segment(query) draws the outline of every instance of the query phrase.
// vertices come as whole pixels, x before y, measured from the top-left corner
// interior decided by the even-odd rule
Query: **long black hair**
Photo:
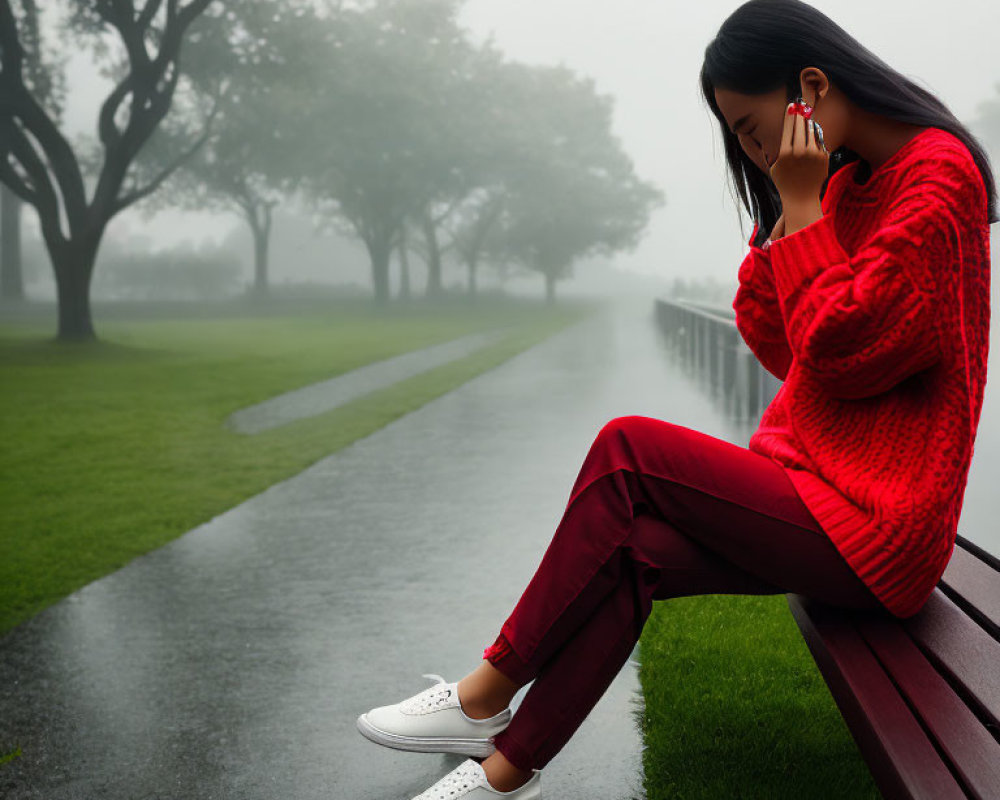
[[[703,96],[720,124],[732,184],[759,229],[755,244],[762,246],[781,214],[781,200],[773,181],[746,155],[718,107],[714,95],[715,87],[750,95],[770,93],[784,86],[788,103],[800,95],[800,71],[810,65],[819,69],[855,104],[866,111],[908,123],[947,130],[965,143],[982,175],[987,191],[987,217],[990,224],[998,221],[994,180],[988,155],[976,139],[940,100],[881,60],[820,11],[800,0],[747,0],[724,21],[716,37],[706,46],[700,80]],[[830,169],[822,194],[832,174],[861,156],[842,146],[830,155]]]

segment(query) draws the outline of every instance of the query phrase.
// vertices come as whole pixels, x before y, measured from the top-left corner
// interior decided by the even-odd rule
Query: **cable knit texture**
[[[931,126],[910,139],[861,184],[856,182],[860,161],[845,165],[827,180],[820,219],[764,248],[756,247],[757,225],[750,239],[750,251],[739,268],[739,286],[733,305],[739,332],[762,365],[783,382],[747,446],[782,465],[805,504],[849,564],[891,614],[904,619],[918,612],[931,594],[952,555],[983,400],[989,343],[990,253],[986,187],[968,148],[950,132]]]

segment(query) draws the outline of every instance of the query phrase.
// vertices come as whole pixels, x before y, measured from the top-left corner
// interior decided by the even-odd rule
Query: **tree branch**
[[[455,210],[465,199],[471,193],[467,192],[465,194],[453,200],[449,207],[440,216],[436,217],[430,216],[435,227],[439,225],[451,215]]]
[[[37,207],[37,193],[31,190],[6,158],[0,161],[0,182],[7,186],[10,190],[24,201]]]
[[[134,77],[131,72],[118,83],[102,105],[99,118],[99,137],[106,151],[115,147],[120,143],[121,135],[114,121],[117,111],[124,99],[132,89]]]
[[[46,112],[29,92],[22,86],[13,99],[16,104],[12,113],[35,138],[39,143],[46,156],[62,196],[68,221],[71,226],[79,224],[86,214],[87,206],[84,182],[76,156],[68,142]]]
[[[114,215],[123,209],[155,191],[163,182],[198,151],[208,139],[212,132],[212,123],[220,108],[217,103],[210,114],[203,131],[192,147],[185,151],[158,174],[146,185],[134,190],[119,198],[111,206],[110,214]]]
[[[59,219],[58,199],[51,182],[48,169],[25,134],[12,119],[0,126],[0,140],[2,152],[12,152],[24,168],[33,182],[33,196],[27,199],[35,206],[40,216],[53,215],[55,219]],[[8,160],[4,158],[4,168],[16,174],[10,165]],[[7,183],[13,191],[18,191],[15,185]]]
[[[110,5],[102,16],[117,30],[126,48],[130,64],[130,73],[134,75],[142,72],[151,64],[145,45],[146,26],[139,25],[134,15],[134,8],[132,0],[110,0]]]
[[[162,0],[148,0],[139,15],[137,22],[141,30],[149,26],[152,20],[156,15],[162,5]]]
[[[0,0],[0,52],[2,68],[2,74],[4,78],[18,83],[22,83],[22,67],[24,56],[23,48],[20,43],[16,21],[9,0]]]
[[[157,55],[151,62],[143,44],[141,58],[145,60],[140,72],[133,61],[130,76],[114,91],[122,96],[115,104],[109,96],[108,108],[116,109],[128,90],[132,91],[131,113],[125,130],[119,133],[113,124],[113,111],[107,111],[110,117],[102,120],[106,124],[101,136],[107,135],[113,145],[106,151],[105,166],[100,175],[94,197],[94,205],[108,209],[111,215],[155,190],[173,171],[198,150],[206,137],[211,124],[206,126],[206,132],[191,149],[167,168],[147,186],[118,197],[129,165],[170,109],[180,73],[177,59],[185,30],[212,0],[195,0],[178,12],[178,0],[167,0],[167,18]],[[134,23],[122,23],[118,26],[123,38],[137,28]],[[160,81],[173,64],[166,86],[160,88]],[[151,10],[161,0],[148,0],[144,11]],[[153,17],[140,15],[139,19],[149,23]],[[145,38],[145,28],[138,33],[140,41]],[[217,106],[210,115],[210,122],[216,114]],[[130,7],[132,0],[126,0]]]
[[[41,214],[53,213],[57,226],[60,219],[59,202],[51,176],[58,185],[71,231],[85,219],[86,209],[84,182],[73,150],[46,112],[24,85],[22,71],[24,51],[19,39],[17,25],[9,0],[0,0],[0,47],[2,62],[0,74],[0,122],[5,128],[7,146],[0,150],[0,155],[5,159],[12,150],[34,183],[35,196],[32,202]],[[48,166],[40,158],[24,131],[30,132],[45,154]]]

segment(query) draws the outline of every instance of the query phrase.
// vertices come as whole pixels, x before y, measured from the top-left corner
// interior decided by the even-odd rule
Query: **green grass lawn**
[[[643,755],[648,800],[801,800],[879,800],[881,796],[792,617],[785,596],[704,595],[657,601],[640,638],[640,677],[646,712],[641,724],[647,747]]]
[[[509,358],[595,310],[592,305],[564,302],[548,309],[543,304],[513,300],[483,300],[473,307],[459,303],[417,304],[376,313],[365,300],[307,306],[302,313],[251,313],[215,318],[98,321],[99,343],[61,345],[51,340],[52,320],[0,325],[0,438],[4,442],[0,462],[0,634],[84,585],[176,537]],[[465,357],[370,394],[324,414],[252,436],[233,433],[222,424],[232,411],[375,361],[475,332],[510,325],[516,326],[498,342]]]

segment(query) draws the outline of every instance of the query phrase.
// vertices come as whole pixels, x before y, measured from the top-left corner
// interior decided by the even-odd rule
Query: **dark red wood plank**
[[[851,622],[852,613],[824,605],[802,595],[788,593],[787,598],[791,611],[816,662],[885,800],[959,800],[966,795],[864,639]]]
[[[855,625],[904,697],[913,711],[923,723],[963,784],[970,797],[980,800],[995,800],[1000,797],[1000,745],[909,637],[898,621],[887,615],[867,615],[855,617]]]
[[[982,720],[994,737],[1000,739],[1000,644],[939,589],[935,589],[925,605],[918,614],[901,621],[904,629],[941,673]]]
[[[985,561],[965,547],[962,543],[957,542],[949,562],[939,584],[949,596],[974,616],[993,637],[1000,639],[1000,573],[993,564]]]

